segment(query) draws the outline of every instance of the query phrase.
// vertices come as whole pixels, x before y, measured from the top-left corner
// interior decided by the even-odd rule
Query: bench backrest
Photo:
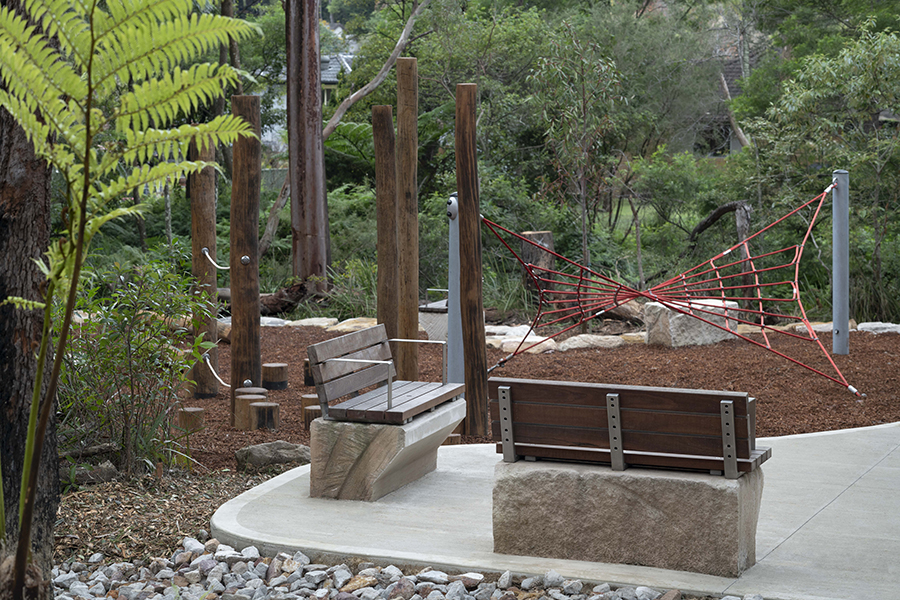
[[[505,460],[515,459],[508,454],[594,462],[609,462],[616,468],[624,468],[625,464],[658,467],[722,471],[730,478],[755,468],[768,457],[768,449],[758,451],[755,440],[755,401],[745,393],[637,386],[498,378],[490,378],[488,382],[493,436],[501,453],[506,439]]]
[[[327,415],[328,402],[359,391],[365,388],[385,381],[388,368],[392,378],[397,374],[392,363],[391,365],[336,361],[331,359],[341,359],[375,361],[392,361],[391,352],[384,325],[379,325],[354,332],[329,340],[308,346],[307,351],[312,375],[314,379],[319,400],[323,408],[323,415]]]

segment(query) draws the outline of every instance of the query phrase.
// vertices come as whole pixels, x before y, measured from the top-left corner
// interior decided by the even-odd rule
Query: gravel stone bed
[[[361,562],[352,568],[345,564],[315,564],[302,552],[263,558],[254,545],[238,550],[212,539],[201,542],[202,534],[199,539],[187,536],[172,557],[126,562],[108,562],[102,553],[95,553],[85,562],[71,561],[53,568],[52,577],[55,600],[90,600],[104,598],[119,600],[539,600],[689,600],[697,597],[684,595],[680,591],[627,586],[614,588],[607,583],[594,584],[564,578],[552,569],[541,576],[514,578],[509,571],[493,578],[477,572],[452,574],[430,568],[405,573],[396,566],[379,567],[370,562]],[[726,596],[722,600],[764,600],[759,594],[742,597]]]

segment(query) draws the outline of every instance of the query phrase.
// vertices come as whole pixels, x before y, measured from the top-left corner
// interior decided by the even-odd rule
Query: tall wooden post
[[[377,241],[377,321],[384,324],[388,338],[399,338],[398,318],[399,289],[398,226],[398,217],[394,129],[391,106],[372,106],[372,118],[375,158]],[[395,347],[394,356],[400,349]]]
[[[321,277],[319,288],[325,287],[329,239],[323,149],[319,42],[319,1],[286,0],[284,4],[286,13],[287,60],[287,95],[289,162],[291,189],[292,263],[294,276],[305,280],[312,276]]]
[[[417,62],[415,58],[398,58],[397,63],[398,109],[397,134],[397,192],[399,216],[398,224],[399,272],[399,337],[406,339],[418,339],[418,286],[419,264],[417,176],[418,146],[417,120],[418,104],[418,87]],[[418,344],[399,344],[396,356],[398,379],[413,381],[418,380]]]
[[[460,278],[460,307],[464,353],[467,412],[465,423],[465,434],[486,437],[488,430],[487,360],[486,355],[482,287],[482,258],[480,228],[480,211],[476,145],[476,96],[477,86],[473,84],[458,84],[456,98],[456,126],[455,135],[457,184],[459,212]]]
[[[248,379],[253,387],[261,384],[261,366],[258,245],[260,185],[261,180],[260,109],[260,100],[258,96],[232,96],[233,114],[244,119],[256,134],[256,138],[240,137],[233,145],[233,172],[231,209],[230,266],[232,303],[231,370],[232,392],[232,425],[234,416],[234,389],[242,387]]]
[[[206,247],[212,261],[216,260],[216,216],[215,171],[214,167],[206,167],[200,172],[190,176],[188,182],[191,211],[192,273],[197,283],[195,293],[205,298],[211,314],[205,315],[193,314],[195,337],[203,334],[206,341],[217,342],[216,302],[217,298],[217,276],[216,269],[202,251]],[[192,369],[190,378],[195,382],[194,396],[199,398],[214,397],[218,391],[218,382],[206,362],[200,361]],[[215,162],[215,149],[210,143],[200,149],[194,141],[189,147],[189,159],[195,161]],[[212,348],[207,351],[212,368],[218,370],[218,348]]]

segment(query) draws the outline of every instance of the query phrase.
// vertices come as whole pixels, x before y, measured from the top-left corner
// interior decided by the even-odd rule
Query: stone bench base
[[[755,563],[755,538],[763,485],[763,471],[757,469],[734,480],[708,474],[632,468],[619,473],[602,466],[544,462],[500,462],[496,465],[493,495],[493,536],[495,553],[648,566],[735,578]]]
[[[438,447],[465,417],[466,403],[464,399],[457,399],[440,405],[432,412],[423,413],[404,425],[369,424],[318,419],[313,421],[310,428],[311,444],[310,497],[373,501],[423,476],[436,468]]]

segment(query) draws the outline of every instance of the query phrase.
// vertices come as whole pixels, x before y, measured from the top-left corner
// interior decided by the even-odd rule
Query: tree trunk
[[[33,260],[41,259],[49,244],[50,216],[50,172],[44,160],[37,159],[24,133],[5,110],[0,109],[0,302],[8,296],[19,296],[31,300],[42,300],[43,276]],[[19,494],[27,428],[36,368],[36,350],[40,342],[44,314],[37,310],[24,311],[5,305],[0,307],[0,455],[6,519],[6,549],[12,551],[18,538]],[[32,532],[32,549],[34,562],[48,579],[52,565],[53,531],[59,496],[56,429],[55,419],[51,417],[43,449]],[[52,599],[52,588],[47,586],[43,596]]]

